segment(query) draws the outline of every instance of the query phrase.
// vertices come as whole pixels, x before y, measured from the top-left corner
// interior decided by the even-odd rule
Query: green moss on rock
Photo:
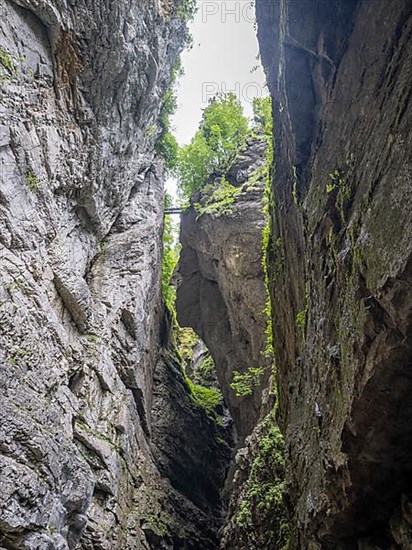
[[[238,505],[238,511],[235,518],[239,538],[244,547],[255,549],[287,548],[289,539],[289,528],[286,509],[285,494],[285,470],[284,439],[275,421],[274,415],[270,414],[261,424],[257,432],[257,445],[247,478],[243,486]]]

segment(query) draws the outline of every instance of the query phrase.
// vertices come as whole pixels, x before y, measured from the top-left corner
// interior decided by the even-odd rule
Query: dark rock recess
[[[411,548],[412,434],[412,362],[412,286],[411,160],[412,3],[408,0],[282,1],[271,4],[258,0],[257,7],[261,53],[272,95],[275,132],[274,206],[272,210],[273,232],[269,254],[275,345],[279,373],[281,426],[285,434],[290,462],[289,479],[296,549]],[[306,320],[303,331],[296,323],[297,315],[303,312]]]

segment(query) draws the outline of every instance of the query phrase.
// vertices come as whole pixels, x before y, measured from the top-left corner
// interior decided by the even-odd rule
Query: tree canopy
[[[242,106],[233,93],[214,98],[204,110],[202,120],[199,128],[189,144],[180,149],[178,164],[178,173],[181,193],[186,197],[190,197],[194,191],[201,189],[207,182],[210,176],[216,171],[223,172],[229,167],[240,147],[244,142],[249,130],[248,120],[244,115]]]

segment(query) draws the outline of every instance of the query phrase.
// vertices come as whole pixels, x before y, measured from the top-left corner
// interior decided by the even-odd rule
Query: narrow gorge
[[[181,52],[193,42],[189,27],[198,9],[224,9],[224,3],[190,0],[0,0],[0,550],[409,550],[412,546],[412,112],[412,3],[408,0],[258,0],[253,4],[262,65],[267,79],[267,97],[251,99],[254,114],[248,117],[234,94],[217,94],[206,106],[197,132],[188,146],[177,145],[170,118],[176,105],[173,89],[179,77]],[[181,185],[171,204],[164,190],[172,174]],[[178,244],[172,230],[170,213],[181,210]]]

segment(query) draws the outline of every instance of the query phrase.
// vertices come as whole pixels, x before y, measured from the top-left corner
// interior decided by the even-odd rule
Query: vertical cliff
[[[257,7],[261,53],[272,96],[275,133],[275,167],[273,179],[272,230],[269,251],[269,277],[273,311],[275,349],[279,376],[279,420],[286,439],[292,522],[295,532],[292,548],[409,548],[411,543],[410,497],[411,485],[411,381],[412,321],[411,268],[412,227],[410,211],[411,197],[411,61],[412,5],[406,0],[383,1],[377,0],[349,0],[342,2],[296,2],[285,0],[271,4],[258,0]]]
[[[193,328],[208,347],[214,360],[219,383],[241,439],[250,434],[262,412],[262,391],[269,379],[271,360],[265,356],[267,317],[265,313],[266,297],[263,263],[263,239],[262,234],[266,224],[264,209],[264,196],[265,182],[264,173],[266,144],[265,139],[251,138],[243,151],[238,155],[226,177],[228,183],[221,183],[222,175],[218,176],[204,190],[193,196],[191,206],[182,216],[180,238],[182,248],[178,269],[178,281],[176,306],[179,324]],[[255,389],[240,396],[232,386],[234,372],[246,373],[251,367],[263,369]]]
[[[180,324],[193,328],[207,345],[215,361],[217,377],[238,434],[237,447],[227,479],[225,497],[228,503],[228,511],[221,534],[220,548],[241,550],[246,549],[280,548],[287,540],[287,521],[284,503],[284,442],[277,426],[273,408],[275,401],[275,372],[271,347],[268,337],[267,289],[264,265],[265,251],[265,235],[268,230],[266,208],[266,192],[268,169],[268,143],[264,135],[250,137],[224,175],[215,175],[204,189],[192,196],[191,206],[182,216],[180,237],[182,248],[178,269],[177,314]]]
[[[183,11],[178,3],[149,0],[126,2],[93,1],[85,3],[59,1],[5,0],[0,7],[0,171],[0,262],[1,390],[0,453],[0,546],[14,549],[212,548],[221,504],[215,493],[225,470],[227,449],[204,410],[195,405],[176,365],[161,349],[166,338],[160,287],[163,210],[163,164],[154,156],[154,145],[159,135],[159,112],[174,62],[183,46],[186,32]],[[204,447],[210,445],[209,460],[222,466],[200,475],[207,496],[196,499],[161,468],[170,443],[160,434],[159,402],[169,407],[178,394],[183,408],[174,413],[181,423],[204,433]],[[193,448],[185,459],[188,469],[199,467],[205,447]],[[187,441],[185,433],[171,463],[179,464]],[[164,395],[171,375],[176,395]]]
[[[412,288],[411,157],[412,5],[405,0],[342,0],[257,0],[258,34],[273,105],[275,157],[267,206],[267,141],[256,127],[225,174],[216,172],[182,217],[177,309],[180,324],[194,328],[213,355],[217,379],[239,436],[234,454],[230,422],[200,405],[185,375],[161,295],[164,166],[154,149],[162,132],[159,121],[162,103],[186,35],[187,1],[163,0],[2,0],[0,11],[0,547],[6,550],[216,549],[247,550],[410,549],[412,538],[412,376]],[[272,326],[275,360],[266,335]],[[267,314],[267,290],[271,298],[272,324]]]

